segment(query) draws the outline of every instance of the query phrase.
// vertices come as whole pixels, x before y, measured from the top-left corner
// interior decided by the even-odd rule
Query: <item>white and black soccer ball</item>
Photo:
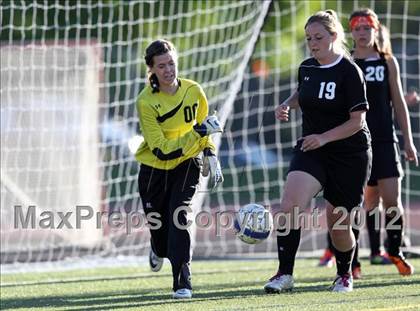
[[[248,204],[240,208],[236,215],[234,223],[235,232],[237,237],[244,242],[248,244],[257,244],[261,242],[266,239],[269,235],[273,227],[273,219],[271,214],[264,206],[257,204],[251,203],[253,204]]]

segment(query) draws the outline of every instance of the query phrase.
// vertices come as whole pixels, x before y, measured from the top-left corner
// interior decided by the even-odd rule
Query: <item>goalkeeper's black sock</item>
[[[380,212],[376,210],[373,214],[369,214],[372,212],[368,212],[366,213],[367,221],[367,228],[369,237],[370,245],[370,255],[373,256],[380,254],[380,231],[381,225],[380,218],[382,218],[375,214]],[[378,222],[375,226],[375,221],[376,217],[378,220]]]
[[[301,233],[301,228],[297,229],[290,229],[290,233],[286,234],[286,229],[277,229],[277,241],[279,264],[279,273],[284,274],[292,275],[294,267],[296,253],[299,246]]]
[[[335,252],[337,269],[337,273],[340,277],[346,274],[350,274],[350,269],[354,254],[355,248],[356,247],[352,247],[350,250],[344,251],[340,251],[335,248],[334,250]]]
[[[386,215],[385,220],[386,230],[388,238],[388,251],[389,255],[394,256],[398,256],[400,252],[400,248],[402,240],[403,217],[402,215],[388,217],[390,216]]]
[[[192,290],[191,278],[191,274],[190,263],[184,263],[180,265],[177,265],[172,263],[173,283],[173,290],[174,292],[180,289],[184,288]]]

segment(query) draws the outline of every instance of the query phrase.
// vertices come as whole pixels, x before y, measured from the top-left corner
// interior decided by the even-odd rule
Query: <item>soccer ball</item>
[[[234,223],[235,232],[237,237],[244,242],[248,244],[257,244],[261,242],[266,239],[269,235],[272,229],[273,225],[273,219],[271,213],[267,210],[262,205],[251,203],[253,204],[248,204],[240,208],[236,216]]]

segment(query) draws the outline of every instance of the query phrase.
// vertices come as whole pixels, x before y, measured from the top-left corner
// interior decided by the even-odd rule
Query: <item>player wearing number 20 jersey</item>
[[[400,249],[404,224],[404,211],[401,200],[401,182],[402,170],[398,145],[393,124],[393,113],[399,125],[404,141],[405,160],[412,161],[417,165],[418,161],[416,148],[413,142],[409,113],[404,98],[400,77],[399,64],[393,55],[388,28],[381,24],[376,13],[367,7],[355,11],[350,15],[349,26],[354,44],[353,57],[364,73],[367,85],[367,96],[371,110],[367,114],[367,121],[372,137],[372,150],[373,158],[371,175],[365,193],[364,200],[367,213],[367,224],[371,245],[371,263],[386,263],[387,259],[380,251],[380,228],[378,228],[376,220],[378,215],[374,210],[381,204],[385,212],[385,224],[388,240],[388,252],[389,258],[397,267],[401,275],[413,275],[414,269],[404,257]]]
[[[368,126],[371,133],[373,157],[372,170],[368,185],[376,186],[378,179],[403,176],[403,171],[400,160],[400,153],[398,145],[398,140],[395,131],[393,119],[393,111],[390,92],[387,61],[383,55],[379,58],[355,59],[356,64],[361,68],[365,75],[367,87],[367,97],[370,105],[370,109],[366,116]]]
[[[355,63],[359,66],[364,73],[367,86],[367,98],[370,106],[369,111],[366,116],[367,123],[372,137],[372,141],[379,142],[397,142],[392,116],[392,110],[389,86],[388,77],[388,68],[386,63],[386,59],[382,56],[381,58],[355,59]]]

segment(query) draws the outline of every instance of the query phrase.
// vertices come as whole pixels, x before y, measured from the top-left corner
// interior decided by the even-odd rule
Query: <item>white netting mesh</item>
[[[138,121],[135,105],[136,96],[144,86],[146,73],[142,52],[153,39],[164,37],[172,41],[178,47],[180,75],[200,82],[206,91],[211,106],[215,107],[231,94],[233,81],[240,86],[239,78],[243,72],[256,40],[268,7],[269,2],[227,1],[132,1],[128,2],[42,1],[10,1],[2,4],[1,54],[2,176],[2,262],[50,260],[93,253],[111,254],[122,253],[143,253],[148,246],[148,234],[146,229],[137,229],[132,235],[126,235],[124,223],[119,229],[106,225],[107,217],[97,220],[96,213],[121,211],[125,220],[125,212],[141,211],[137,188],[137,165],[129,148],[138,129]],[[77,228],[76,205],[85,205],[81,214],[85,216],[92,210],[94,216]],[[67,229],[67,222],[60,229],[61,216],[72,211],[68,222],[74,229]],[[22,229],[23,222],[31,226],[34,219],[36,229]],[[33,217],[27,214],[28,210],[33,211]],[[15,218],[19,223],[16,230]]]
[[[285,99],[297,88],[297,70],[301,61],[308,56],[303,29],[307,17],[319,10],[332,9],[336,10],[346,30],[348,18],[353,10],[363,7],[369,7],[377,12],[381,21],[390,29],[393,49],[395,55],[399,61],[404,91],[419,90],[420,54],[419,18],[420,6],[412,1],[391,2],[365,1],[273,1],[273,5],[266,20],[257,45],[244,78],[242,88],[235,101],[233,114],[228,119],[220,153],[225,171],[226,180],[223,186],[223,191],[210,195],[208,203],[204,204],[205,208],[212,207],[227,210],[252,202],[275,206],[280,203],[280,197],[291,155],[292,148],[301,133],[301,122],[300,113],[293,111],[291,121],[280,123],[274,119],[274,108]],[[406,210],[406,235],[414,246],[420,246],[420,171],[418,167],[404,163],[406,177],[403,181],[403,203]],[[206,243],[201,249],[206,255],[248,252],[277,252],[275,236],[259,246],[247,246],[228,234],[215,239],[214,232],[202,231],[203,239]],[[326,226],[322,198],[313,201],[313,206],[321,207],[319,212],[323,214],[319,219],[323,230],[303,230],[300,251],[311,251],[321,249],[326,246]],[[420,146],[420,125],[419,102],[409,105],[414,140],[418,150]],[[361,247],[369,248],[366,229],[362,230]],[[348,42],[352,42],[349,33]]]

